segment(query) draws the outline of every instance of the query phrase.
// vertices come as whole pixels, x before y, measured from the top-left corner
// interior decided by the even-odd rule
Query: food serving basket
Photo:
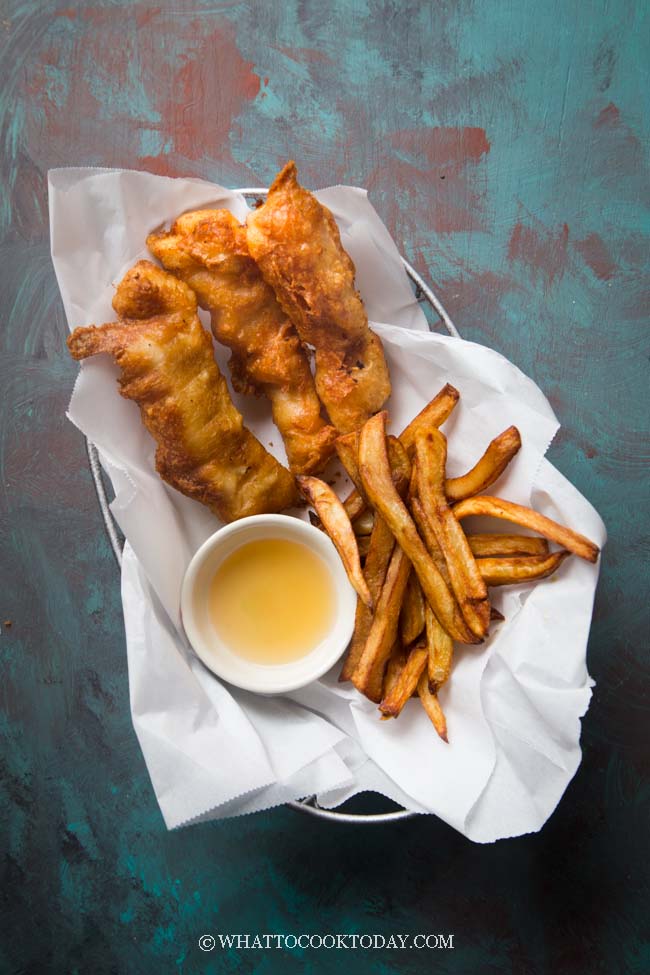
[[[316,797],[312,796],[302,800],[294,801],[287,804],[297,810],[325,820],[363,825],[386,823],[409,818],[417,814],[402,808],[390,811],[372,812],[351,812],[326,809],[318,805]],[[103,472],[95,445],[86,438],[89,464],[104,524],[117,564],[121,566],[124,538],[110,510],[110,483]],[[431,329],[442,326],[451,336],[460,337],[454,324],[438,298],[413,267],[402,257],[403,266],[414,287],[416,298],[425,311]],[[232,192],[242,194],[248,201],[254,203],[263,201],[268,191],[264,188],[243,188]]]

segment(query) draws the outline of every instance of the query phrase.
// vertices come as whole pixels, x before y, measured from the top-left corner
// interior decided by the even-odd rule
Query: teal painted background
[[[75,3],[5,0],[0,9],[0,113],[3,189],[0,199],[2,301],[1,418],[2,587],[1,632],[3,929],[0,952],[2,973],[334,972],[549,973],[644,973],[650,970],[648,935],[648,420],[650,227],[648,5],[624,0],[421,3],[288,0],[273,2]],[[432,818],[363,832],[324,825],[287,810],[166,834],[131,726],[117,573],[101,525],[81,438],[63,418],[76,370],[64,351],[65,324],[48,253],[46,169],[67,164],[137,167],[240,185],[266,184],[287,157],[295,157],[308,186],[343,181],[365,185],[406,256],[435,286],[464,336],[500,350],[538,381],[564,425],[549,457],[600,510],[610,530],[589,649],[589,665],[598,685],[583,729],[584,763],[556,812],[540,835],[478,848]],[[218,932],[454,932],[456,948],[448,952],[199,952],[198,936]]]

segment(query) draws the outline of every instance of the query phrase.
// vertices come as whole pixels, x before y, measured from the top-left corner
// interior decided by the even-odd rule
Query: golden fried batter
[[[244,426],[242,417],[232,403],[226,383],[214,359],[212,341],[198,319],[195,296],[186,285],[147,261],[140,261],[127,273],[117,290],[113,304],[120,318],[118,322],[76,329],[67,339],[71,355],[78,360],[103,352],[111,354],[121,369],[120,393],[139,404],[144,424],[157,442],[156,468],[161,477],[180,492],[203,503],[225,521],[263,512],[276,512],[296,503],[297,491],[293,478]]]
[[[301,340],[315,349],[316,389],[335,426],[344,433],[357,429],[382,406],[390,394],[390,379],[380,340],[369,328],[364,306],[354,284],[355,267],[341,244],[339,231],[332,214],[298,183],[295,162],[288,162],[272,184],[265,204],[249,215],[247,227],[248,248],[266,280],[273,288],[282,307],[294,322]]]
[[[296,474],[320,471],[332,453],[336,430],[325,422],[308,362],[296,332],[248,252],[245,229],[229,211],[221,209],[188,212],[175,221],[170,231],[151,234],[147,240],[148,247],[166,269],[179,277],[193,289],[201,306],[211,312],[212,331],[217,339],[231,349],[230,367],[233,383],[238,392],[266,394],[271,402],[274,420],[284,440],[290,467]]]

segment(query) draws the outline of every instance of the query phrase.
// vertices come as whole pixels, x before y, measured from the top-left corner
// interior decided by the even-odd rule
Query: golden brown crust
[[[355,267],[341,244],[339,231],[332,214],[298,183],[295,163],[289,162],[273,181],[265,204],[249,215],[247,226],[248,247],[268,283],[272,286],[282,307],[294,323],[302,342],[315,349],[316,389],[335,426],[343,433],[357,429],[382,406],[390,394],[390,379],[380,340],[369,328],[364,306],[354,284]]]
[[[281,510],[297,502],[298,494],[293,478],[244,426],[242,416],[231,401],[227,386],[214,358],[212,341],[197,317],[194,295],[184,284],[144,260],[127,274],[116,290],[115,305],[130,316],[115,323],[76,329],[68,338],[69,351],[76,360],[104,352],[111,354],[121,369],[120,393],[139,404],[143,422],[157,443],[156,467],[162,478],[179,491],[203,503],[226,522],[248,515]],[[153,317],[139,318],[138,313],[153,313]]]
[[[240,393],[265,393],[271,402],[274,420],[283,437],[291,470],[297,473],[307,473],[321,470],[332,453],[336,431],[321,417],[321,408],[308,362],[295,329],[279,305],[271,288],[265,281],[248,251],[245,229],[228,210],[203,210],[187,213],[177,219],[169,232],[153,233],[147,240],[148,247],[166,269],[176,275],[194,290],[201,306],[211,311],[212,330],[216,338],[231,349],[230,367],[233,385]]]

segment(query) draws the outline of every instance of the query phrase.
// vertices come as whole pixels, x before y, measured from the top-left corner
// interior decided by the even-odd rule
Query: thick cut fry
[[[374,511],[367,510],[354,520],[353,525],[354,531],[357,537],[370,535],[374,527],[375,519]]]
[[[368,420],[361,431],[359,454],[359,469],[366,492],[376,510],[384,517],[397,541],[412,563],[426,597],[444,628],[456,639],[464,643],[481,642],[468,627],[440,573],[429,555],[410,515],[392,481],[385,440],[386,413],[382,412]]]
[[[355,487],[344,500],[343,505],[350,520],[353,521],[359,517],[366,509],[366,503]]]
[[[271,186],[265,203],[248,216],[247,244],[264,277],[274,290],[281,305],[293,322],[303,343],[314,349],[316,390],[333,423],[342,434],[359,428],[367,418],[381,408],[391,391],[388,369],[379,337],[370,330],[364,306],[354,284],[355,272],[354,264],[342,246],[338,228],[331,212],[298,183],[295,162],[286,164]]]
[[[509,521],[534,531],[590,562],[596,563],[599,553],[599,547],[584,536],[559,524],[531,509],[502,499],[490,496],[478,496],[463,500],[454,506],[454,513],[459,520],[472,515],[480,515],[493,517]]]
[[[425,628],[425,603],[421,587],[416,574],[412,572],[409,578],[400,615],[400,634],[403,645],[408,648],[420,635]]]
[[[393,480],[400,496],[404,496],[411,477],[411,462],[405,449],[398,438],[388,434],[386,440],[388,456]],[[352,435],[348,435],[344,438],[339,438],[338,442],[344,441],[343,449],[344,457],[338,454],[353,483],[360,478],[358,467],[358,431]],[[362,483],[349,494],[343,503],[347,511],[355,512],[350,515],[352,521],[358,516],[357,511],[364,511],[368,503]],[[355,438],[357,445],[357,452],[352,456],[352,441],[351,436]],[[347,460],[350,464],[350,470],[346,464]]]
[[[399,640],[394,645],[387,663],[384,679],[383,692],[383,699],[389,696],[395,686],[406,663],[407,655],[404,651]]]
[[[481,639],[486,636],[489,626],[489,601],[486,587],[461,526],[447,503],[444,491],[444,480],[447,450],[446,439],[438,429],[416,436],[416,446],[417,484],[420,503],[428,516],[439,546],[444,555],[453,590],[467,624],[475,635]]]
[[[359,435],[357,430],[352,432],[338,437],[335,442],[335,450],[342,464],[356,489],[363,498],[364,494],[358,468],[358,443]]]
[[[410,561],[399,546],[395,546],[366,643],[358,663],[351,677],[352,681],[359,691],[371,700],[377,702],[381,701],[384,670],[396,637],[400,610],[411,567]]]
[[[327,533],[333,542],[340,556],[351,584],[365,604],[372,610],[373,601],[361,568],[357,542],[352,526],[341,502],[333,490],[321,480],[312,476],[298,475],[296,480],[304,496],[314,507]]]
[[[553,574],[570,553],[565,550],[546,555],[498,558],[480,558],[476,561],[486,585],[491,586],[513,585],[545,578]]]
[[[418,498],[413,496],[410,502],[410,506],[413,517],[427,549],[430,555],[447,586],[451,591],[451,582],[446,562],[429,517]]]
[[[100,353],[110,353],[120,368],[120,394],[138,403],[143,423],[156,441],[156,469],[163,479],[180,492],[204,504],[225,521],[265,512],[276,512],[296,503],[299,498],[292,475],[270,454],[243,424],[243,418],[230,399],[227,385],[215,361],[212,342],[197,316],[195,296],[186,285],[148,261],[139,261],[119,284],[113,303],[120,321],[96,327],[78,328],[68,338],[69,353],[77,360]]]
[[[433,427],[437,428],[448,418],[460,398],[459,392],[448,383],[423,409],[408,425],[403,431],[399,438],[410,457],[413,453],[415,448],[415,439],[418,433],[425,432]]]
[[[490,443],[484,454],[473,468],[462,476],[445,480],[445,493],[448,500],[454,502],[483,492],[498,479],[521,447],[521,439],[519,431],[515,426],[511,426],[494,439]]]
[[[336,431],[324,421],[308,359],[294,327],[278,303],[272,289],[264,280],[248,250],[245,227],[227,209],[189,211],[178,218],[169,231],[156,232],[147,238],[149,248],[165,267],[193,289],[201,306],[210,311],[213,336],[232,350],[229,365],[234,388],[239,392],[267,396],[272,406],[273,418],[283,438],[291,470],[295,473],[309,474],[321,470],[331,455]]]
[[[407,660],[390,692],[384,698],[378,707],[385,716],[397,718],[414,691],[417,687],[419,680],[425,669],[427,660],[427,649],[423,647],[415,647],[410,652]]]
[[[440,624],[429,606],[425,607],[426,640],[428,653],[428,680],[431,687],[436,690],[446,682],[450,675],[453,650],[453,641]]]
[[[490,613],[490,621],[505,621],[505,616],[497,609],[491,604]]]
[[[377,515],[370,539],[370,546],[364,568],[364,574],[374,606],[378,603],[395,543],[393,536],[384,520]],[[363,652],[373,620],[372,613],[359,597],[356,608],[354,632],[339,679],[341,681],[350,680]]]
[[[422,704],[427,714],[441,739],[448,743],[448,737],[446,720],[436,693],[431,692],[426,673],[422,673],[418,682],[417,689]]]
[[[486,557],[539,555],[546,555],[549,551],[548,542],[544,537],[521,535],[477,534],[466,536],[474,556],[478,558]]]

